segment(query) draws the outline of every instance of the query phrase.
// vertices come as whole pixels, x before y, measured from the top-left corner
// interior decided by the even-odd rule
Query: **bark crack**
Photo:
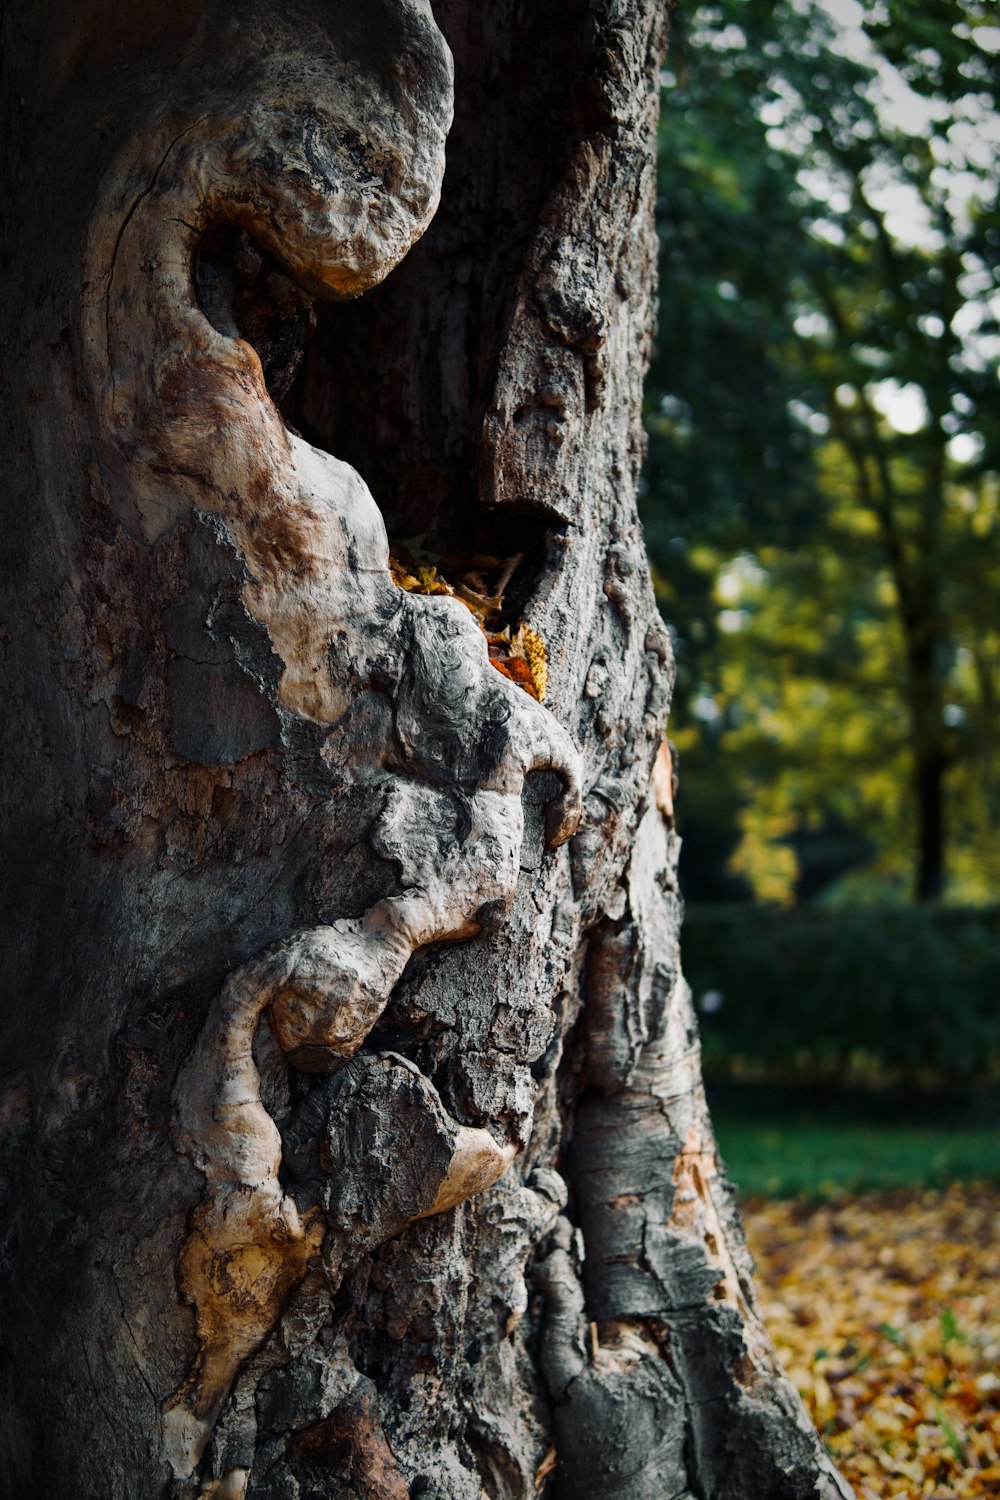
[[[85,1339],[81,1336],[79,1340],[81,1350],[91,1385],[98,1407],[111,1431],[117,1438],[118,1432],[118,1427],[106,1409],[100,1387],[95,1377]]]
[[[121,1308],[123,1321],[128,1331],[135,1353],[135,1365],[140,1377],[148,1392],[154,1412],[158,1415],[160,1404],[146,1374],[141,1350],[135,1335],[131,1321],[128,1317],[116,1267],[113,1263],[111,1267],[111,1278],[117,1294]]]
[[[111,346],[111,297],[118,255],[124,234],[142,202],[153,192],[164,166],[178,143],[208,119],[208,115],[202,115],[178,133],[170,142],[157,165],[147,186],[134,200],[119,227],[114,242],[108,274],[105,301],[106,352],[112,387],[112,409],[114,405],[117,385]]]

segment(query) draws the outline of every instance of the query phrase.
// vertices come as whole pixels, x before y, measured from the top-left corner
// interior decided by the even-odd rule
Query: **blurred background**
[[[870,1231],[878,1285],[898,1287],[877,1261],[924,1192],[937,1229],[920,1219],[915,1241],[968,1246],[967,1258],[942,1295],[981,1298],[967,1313],[912,1307],[906,1327],[871,1314],[872,1339],[894,1369],[913,1330],[931,1320],[935,1357],[977,1365],[964,1398],[934,1410],[886,1417],[925,1436],[893,1457],[893,1435],[873,1437],[850,1476],[862,1495],[1000,1495],[999,1303],[975,1278],[1000,1279],[987,1248],[1000,1232],[1000,747],[997,742],[1000,683],[1000,109],[1000,9],[995,0],[687,0],[672,11],[659,160],[660,315],[646,410],[649,450],[642,503],[654,578],[679,665],[670,732],[679,756],[685,963],[700,1012],[708,1084],[724,1154],[740,1190],[800,1207],[759,1209],[757,1253],[772,1271],[776,1235],[806,1243],[804,1206],[836,1241],[831,1211],[875,1215],[840,1235],[858,1245]],[[800,1320],[793,1360],[833,1447],[860,1422],[842,1389],[879,1359],[867,1345],[835,1382],[826,1346],[817,1364]],[[801,1289],[802,1265],[777,1258]]]

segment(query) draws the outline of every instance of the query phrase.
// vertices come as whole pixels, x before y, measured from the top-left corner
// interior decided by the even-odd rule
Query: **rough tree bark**
[[[690,1000],[680,972],[669,758],[662,749],[672,658],[652,598],[633,498],[642,452],[640,393],[653,310],[653,143],[665,15],[656,0],[567,0],[559,5],[411,0],[10,1],[2,7],[4,90],[3,500],[5,712],[0,1491],[6,1497],[353,1497],[777,1500],[847,1494],[775,1364],[755,1311],[747,1252],[705,1113]],[[479,620],[441,581],[460,571],[495,591],[493,664]]]

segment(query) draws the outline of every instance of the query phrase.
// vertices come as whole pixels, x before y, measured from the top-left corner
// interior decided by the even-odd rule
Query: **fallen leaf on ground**
[[[1000,1187],[956,1184],[942,1192],[900,1190],[823,1203],[751,1199],[744,1206],[749,1243],[756,1259],[761,1308],[776,1348],[836,1463],[861,1500],[958,1500],[1000,1495]]]

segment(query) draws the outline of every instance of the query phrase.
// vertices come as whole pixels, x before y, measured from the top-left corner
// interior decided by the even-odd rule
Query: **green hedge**
[[[706,1073],[710,1079],[814,1079],[850,1083],[975,1084],[1000,1081],[1000,908],[776,908],[736,905],[693,907],[686,914],[683,938],[684,967],[699,1007]],[[712,991],[722,998],[718,1009],[712,1009]]]

